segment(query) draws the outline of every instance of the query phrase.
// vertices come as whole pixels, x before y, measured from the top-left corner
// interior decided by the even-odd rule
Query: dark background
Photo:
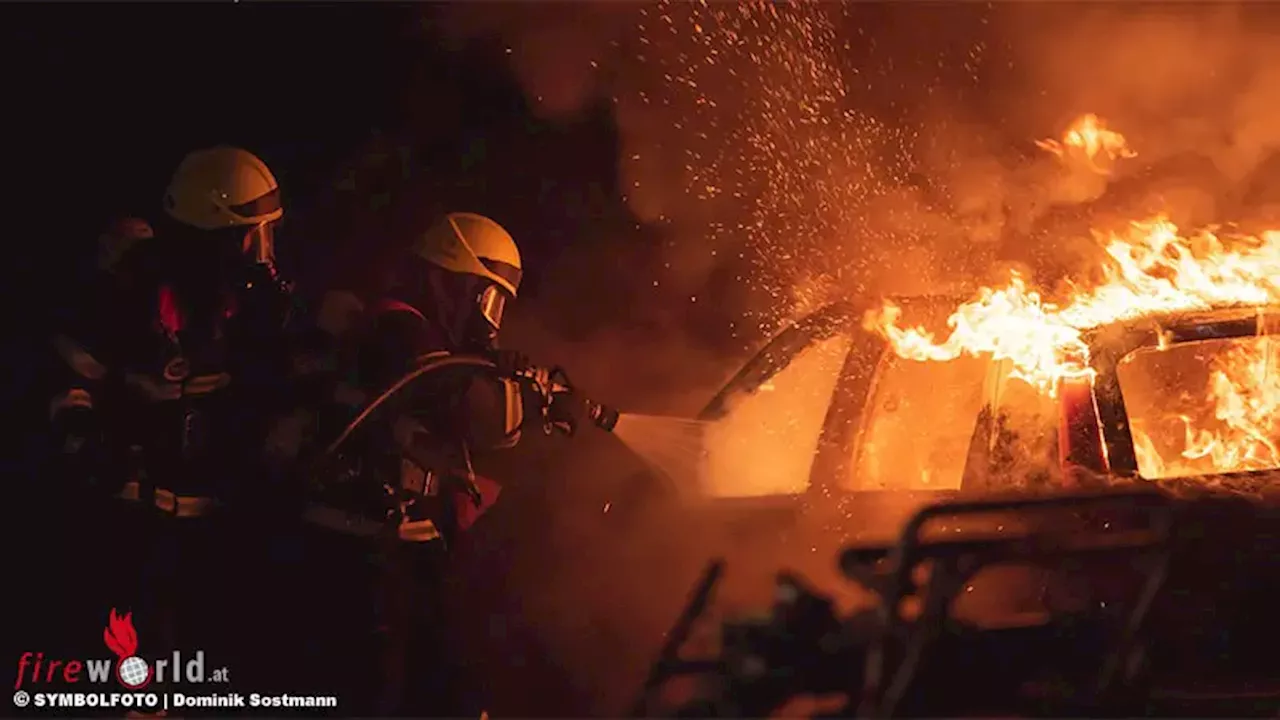
[[[6,278],[18,372],[7,374],[10,392],[31,388],[29,344],[47,332],[50,312],[74,301],[97,237],[112,217],[127,213],[154,218],[167,177],[183,154],[194,148],[227,142],[258,153],[278,175],[287,209],[280,250],[282,263],[310,295],[330,283],[364,285],[391,262],[388,256],[443,207],[490,213],[518,237],[527,263],[525,298],[537,298],[540,270],[577,241],[583,215],[627,214],[613,189],[616,148],[608,113],[589,114],[582,121],[553,127],[534,119],[498,54],[485,47],[446,47],[436,39],[433,18],[444,6],[379,4],[84,4],[8,5],[3,40],[10,189]]]
[[[280,249],[282,263],[310,297],[329,284],[365,285],[389,264],[391,255],[442,208],[472,210],[496,216],[519,239],[526,261],[525,298],[534,303],[541,290],[537,276],[565,249],[581,241],[582,216],[626,218],[614,189],[615,138],[607,113],[589,113],[580,121],[550,127],[533,117],[499,56],[485,47],[447,47],[436,41],[432,22],[435,6],[378,4],[83,4],[7,5],[0,44],[4,77],[7,202],[5,283],[9,330],[4,397],[15,418],[5,436],[6,482],[39,482],[32,471],[43,418],[42,353],[59,309],[75,305],[94,258],[95,240],[112,218],[126,214],[155,218],[167,178],[184,152],[222,142],[247,147],[265,160],[281,182],[286,210]],[[508,643],[528,689],[520,711],[570,712],[576,707],[537,644],[513,630]],[[491,556],[489,608],[511,604],[500,596],[504,559]],[[39,585],[27,590],[25,607],[66,607]],[[32,642],[57,617],[29,619]],[[50,510],[9,506],[30,516]]]

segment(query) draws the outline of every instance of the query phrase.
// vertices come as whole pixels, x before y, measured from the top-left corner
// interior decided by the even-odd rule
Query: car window
[[[1134,444],[1139,474],[1149,480],[1274,469],[1280,466],[1280,342],[1271,336],[1225,338],[1138,349],[1124,358],[1117,367],[1117,375]]]
[[[1059,410],[1057,398],[1020,379],[1011,376],[1012,365],[1008,361],[990,364],[987,395],[992,410],[990,417],[991,426],[984,451],[972,454],[970,463],[981,467],[971,467],[972,477],[978,480],[973,486],[991,488],[1048,488],[1057,486],[1062,478],[1058,453]]]
[[[888,351],[881,359],[862,419],[862,429],[853,448],[853,461],[844,488],[850,490],[948,490],[959,489],[978,416],[984,406],[984,382],[989,362],[980,358],[964,357],[945,362],[920,362],[901,358]]]
[[[852,337],[846,332],[813,343],[796,355],[787,366],[753,392],[736,398],[723,417],[707,426],[704,452],[699,481],[704,494],[713,497],[755,497],[780,494],[799,494],[807,489],[811,469],[826,416],[846,356],[852,345]]]

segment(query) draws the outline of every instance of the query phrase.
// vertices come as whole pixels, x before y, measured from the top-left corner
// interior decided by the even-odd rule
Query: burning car
[[[1257,494],[1268,489],[1267,472],[1280,467],[1280,434],[1275,411],[1280,408],[1280,366],[1271,336],[1280,302],[1280,233],[1256,237],[1220,237],[1209,231],[1184,236],[1164,218],[1154,218],[1103,237],[1099,275],[1089,286],[1071,287],[1058,305],[1045,300],[1015,273],[1004,288],[985,288],[969,298],[921,297],[890,300],[868,310],[841,302],[809,315],[769,343],[708,405],[702,417],[714,421],[703,486],[711,495],[832,494],[876,490],[931,491],[1069,487],[1103,478],[1218,487]]]
[[[1273,565],[1280,541],[1273,491],[1280,466],[1280,359],[1273,331],[1280,318],[1280,236],[1223,242],[1210,233],[1189,240],[1161,221],[1135,224],[1131,237],[1112,238],[1104,281],[1058,305],[1045,302],[1016,276],[1005,289],[986,289],[971,297],[904,297],[869,310],[841,302],[825,307],[780,334],[741,370],[702,413],[713,429],[701,487],[714,497],[755,496],[814,519],[850,546],[840,552],[842,574],[880,597],[878,612],[841,618],[827,612],[831,605],[782,582],[782,598],[802,598],[815,646],[775,646],[787,667],[746,677],[841,679],[865,662],[873,711],[886,717],[921,698],[941,698],[918,683],[982,689],[963,703],[1021,693],[1028,668],[1056,674],[1044,661],[1068,659],[1088,687],[1092,670],[1134,666],[1105,682],[1127,689],[1128,701],[1190,714],[1240,713],[1275,707],[1279,670],[1266,651],[1280,635],[1272,610],[1280,591]],[[769,638],[795,637],[795,609],[779,600],[773,629],[726,625],[726,642],[744,642],[753,659]],[[903,532],[896,544],[869,544],[853,530],[894,496],[917,498],[880,521]],[[984,587],[1026,600],[966,615],[963,607],[984,584],[974,573],[1011,564],[1014,572]],[[985,515],[986,525],[942,525],[926,538],[922,528],[945,517]],[[833,638],[861,637],[842,656],[822,659]],[[1105,496],[1061,492],[1118,485],[1140,494]],[[984,652],[1025,658],[1014,664],[974,662]],[[1100,632],[1095,650],[1081,651],[1081,627]],[[925,715],[957,712],[946,703],[911,710]],[[743,693],[725,697],[729,713],[741,715]],[[997,497],[1009,489],[1038,490],[1016,501]],[[950,661],[916,662],[926,646]],[[902,609],[911,597],[924,606],[914,618]],[[1163,520],[1136,517],[1155,507]],[[882,675],[886,657],[896,678]]]
[[[772,340],[708,405],[700,417],[714,424],[706,477],[733,477],[738,487],[711,484],[705,490],[714,497],[832,495],[870,491],[941,492],[1072,487],[1107,480],[1142,479],[1184,488],[1199,485],[1255,494],[1267,492],[1271,472],[1280,466],[1271,412],[1280,402],[1267,378],[1280,389],[1280,346],[1266,333],[1280,321],[1280,307],[1242,307],[1143,316],[1094,328],[1083,335],[1092,359],[1089,372],[1061,377],[1050,393],[1018,378],[1012,361],[970,356],[930,363],[902,357],[888,341],[861,328],[863,314],[850,304],[832,304],[808,316]],[[903,298],[895,304],[923,324],[936,323],[959,304],[954,297]],[[722,434],[742,447],[715,440]]]
[[[832,304],[805,318],[768,344],[708,406],[703,418],[749,434],[757,462],[738,465],[760,491],[769,470],[790,470],[771,503],[806,515],[867,503],[879,509],[895,494],[913,498],[893,520],[910,517],[897,544],[856,543],[838,553],[843,578],[877,594],[880,609],[841,617],[833,601],[783,573],[771,620],[727,620],[717,661],[681,663],[675,641],[655,668],[652,690],[670,673],[722,672],[686,711],[710,717],[766,714],[796,695],[837,695],[846,711],[925,716],[1010,712],[1009,706],[1052,713],[1155,712],[1166,715],[1257,714],[1280,698],[1275,663],[1264,659],[1280,628],[1267,619],[1280,588],[1270,567],[1280,546],[1275,513],[1264,500],[1280,463],[1275,451],[1272,398],[1280,383],[1273,336],[1280,308],[1267,305],[1147,314],[1091,328],[1081,336],[1089,353],[1088,372],[1067,372],[1048,389],[1020,377],[1014,360],[967,356],[931,363],[902,356],[890,340],[864,330],[866,315],[851,304]],[[985,572],[1017,566],[993,584],[999,595],[1038,589],[1038,612],[967,612],[963,607]],[[894,305],[921,323],[944,321],[956,298],[903,298]],[[787,418],[769,399],[789,388],[800,393],[809,417]],[[1043,684],[1046,676],[1078,684],[1077,694],[1056,695]],[[761,452],[787,454],[789,464],[760,463]],[[996,518],[983,526],[955,522],[962,515]],[[1000,492],[1014,487],[1039,491],[1011,499]],[[917,615],[886,610],[918,601]],[[1097,494],[1099,485],[1123,485],[1118,494]],[[701,612],[711,584],[690,607]],[[688,629],[683,617],[670,638]]]

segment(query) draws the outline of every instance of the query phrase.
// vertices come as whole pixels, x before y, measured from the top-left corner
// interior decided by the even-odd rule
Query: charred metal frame
[[[1173,525],[1172,505],[1160,492],[1147,491],[942,503],[921,509],[906,525],[898,543],[886,557],[890,570],[881,577],[873,574],[867,562],[875,556],[855,549],[843,553],[840,566],[846,575],[880,595],[878,632],[869,647],[864,673],[858,717],[892,718],[912,687],[921,658],[941,633],[951,605],[967,582],[985,566],[1017,562],[1043,564],[1083,555],[1128,553],[1146,565],[1148,572],[1142,590],[1119,629],[1116,645],[1102,662],[1092,695],[1105,697],[1124,676],[1124,670],[1139,641],[1146,616],[1166,576]],[[920,536],[927,523],[942,517],[1052,508],[1067,511],[1109,507],[1142,508],[1153,513],[1148,530],[1130,533],[1053,535],[1035,533],[1010,539],[990,538],[927,542]],[[909,622],[900,611],[905,599],[922,594],[923,606],[919,619]],[[917,588],[911,574],[925,562],[933,562],[926,588]]]
[[[987,565],[1012,563],[1050,564],[1069,558],[1129,556],[1147,574],[1135,601],[1115,627],[1115,641],[1099,663],[1096,677],[1076,706],[1100,704],[1131,680],[1141,653],[1144,623],[1169,566],[1174,508],[1167,496],[1149,488],[1134,491],[943,503],[924,508],[911,518],[895,546],[855,547],[842,552],[839,564],[844,575],[879,597],[871,637],[861,637],[855,628],[867,615],[837,618],[830,601],[806,589],[795,577],[779,575],[774,611],[767,621],[727,621],[722,628],[722,646],[718,657],[684,661],[679,654],[697,620],[704,614],[723,567],[719,560],[711,565],[676,624],[633,709],[633,716],[662,715],[657,698],[667,681],[683,676],[702,676],[707,694],[675,712],[680,715],[731,717],[766,716],[791,696],[846,691],[850,704],[842,715],[876,718],[896,717],[914,686],[920,664],[950,620],[949,609],[968,580]],[[1108,533],[1036,532],[1014,536],[939,541],[922,539],[922,530],[936,518],[1026,510],[1052,510],[1067,514],[1108,509],[1145,512],[1147,521],[1132,531]],[[916,619],[904,618],[901,607],[911,597],[922,599],[923,610]],[[925,563],[930,569],[928,582],[918,588],[912,576]]]

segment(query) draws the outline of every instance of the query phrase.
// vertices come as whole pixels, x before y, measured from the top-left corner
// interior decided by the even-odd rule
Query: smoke
[[[634,218],[655,232],[643,247],[636,238],[602,238],[591,258],[626,252],[628,263],[566,263],[550,283],[578,288],[588,273],[594,283],[632,288],[631,324],[562,346],[542,333],[545,351],[579,350],[600,360],[589,385],[607,394],[638,387],[628,369],[647,365],[648,410],[687,412],[698,392],[720,381],[733,364],[702,349],[691,355],[692,336],[719,325],[745,354],[786,319],[829,300],[944,291],[967,292],[1017,266],[1046,287],[1089,266],[1097,250],[1089,232],[1163,211],[1181,225],[1280,223],[1280,95],[1280,47],[1273,39],[1280,13],[1265,4],[887,3],[461,4],[438,10],[443,30],[457,42],[486,41],[505,52],[532,105],[547,118],[570,121],[602,103],[611,107],[619,133],[619,182]],[[1138,156],[1117,162],[1109,175],[1073,165],[1036,147],[1034,140],[1056,136],[1082,113],[1095,113],[1127,137]],[[523,339],[538,344],[536,326]],[[636,266],[647,270],[638,288]],[[663,398],[680,384],[679,398]]]

